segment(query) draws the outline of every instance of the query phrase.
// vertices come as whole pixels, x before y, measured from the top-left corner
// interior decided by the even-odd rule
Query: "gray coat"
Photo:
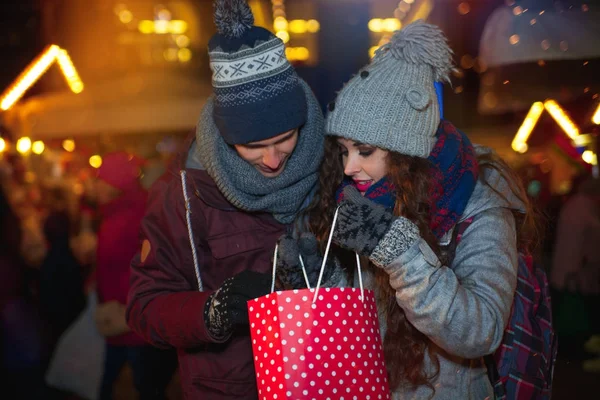
[[[436,391],[433,398],[439,400],[474,399],[478,400],[493,399],[493,392],[482,357],[492,353],[499,347],[508,320],[516,286],[518,259],[515,220],[511,210],[524,211],[523,203],[512,193],[507,183],[497,171],[491,170],[485,174],[486,182],[504,196],[504,198],[479,179],[460,221],[473,217],[473,222],[465,231],[456,249],[455,258],[450,266],[442,265],[435,254],[424,240],[419,239],[405,252],[384,268],[390,277],[390,284],[396,291],[397,302],[403,309],[409,321],[421,332],[428,336],[437,348],[440,365],[439,373],[432,381]],[[393,399],[427,399],[433,394],[430,388],[422,386],[415,389],[401,388],[393,393]],[[363,261],[363,282],[366,288],[374,290],[373,265]],[[383,306],[379,304],[382,338],[385,334],[386,326],[382,313]],[[433,372],[431,361],[426,355],[425,368],[426,372]],[[452,236],[451,230],[441,239],[440,244],[447,244]],[[478,153],[490,151],[484,148],[477,148]],[[386,237],[378,245],[386,245]]]

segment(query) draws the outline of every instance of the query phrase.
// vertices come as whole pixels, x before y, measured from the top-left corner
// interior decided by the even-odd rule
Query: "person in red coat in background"
[[[176,354],[172,351],[157,349],[146,342],[139,336],[130,330],[125,321],[125,306],[129,289],[130,267],[131,260],[140,247],[139,232],[141,221],[144,215],[147,193],[140,182],[142,160],[124,152],[116,152],[105,155],[98,172],[95,186],[96,198],[101,219],[97,240],[96,281],[99,304],[96,314],[96,322],[99,330],[106,338],[106,352],[103,378],[100,390],[100,400],[113,399],[113,385],[125,363],[129,362],[133,372],[134,384],[141,400],[152,399],[166,399],[165,391],[176,367]]]

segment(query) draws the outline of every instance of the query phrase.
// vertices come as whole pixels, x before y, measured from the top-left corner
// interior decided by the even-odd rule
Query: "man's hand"
[[[231,333],[236,325],[249,325],[247,306],[248,301],[270,293],[271,283],[271,274],[246,270],[226,280],[216,292],[211,295],[206,304],[204,311],[204,318],[206,325],[212,336],[216,339],[222,339],[228,337]]]

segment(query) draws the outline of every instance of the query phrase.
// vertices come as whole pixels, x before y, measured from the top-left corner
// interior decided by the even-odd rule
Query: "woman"
[[[433,82],[447,80],[451,67],[451,51],[442,32],[436,27],[419,21],[395,33],[390,42],[379,50],[371,63],[345,85],[329,108],[326,125],[328,138],[320,178],[320,192],[307,212],[310,229],[321,243],[327,239],[335,210],[339,205],[339,214],[334,232],[334,244],[363,256],[363,282],[376,293],[386,362],[393,399],[486,399],[494,396],[482,356],[494,353],[500,343],[509,317],[517,280],[518,250],[529,246],[533,226],[526,196],[514,173],[489,149],[473,146],[467,137],[447,121],[441,121]],[[459,241],[453,235],[456,226],[466,220],[470,222]],[[289,254],[290,239],[280,241],[280,254]],[[330,280],[326,283],[333,285],[344,284]],[[291,281],[285,274],[281,280]]]

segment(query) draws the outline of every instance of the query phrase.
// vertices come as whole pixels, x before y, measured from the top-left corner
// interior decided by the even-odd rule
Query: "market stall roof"
[[[586,109],[594,108],[600,89],[598,74],[600,63],[600,12],[597,8],[585,6],[569,8],[557,8],[558,2],[546,1],[524,1],[496,9],[487,21],[481,38],[479,58],[486,69],[480,76],[478,111],[483,114],[497,114],[527,111],[533,103],[553,99],[563,105],[577,100],[582,96],[588,98]]]
[[[587,59],[600,57],[600,11],[593,8],[577,8],[566,10],[548,9],[544,10],[524,9],[519,6],[512,7],[504,6],[494,11],[486,23],[480,44],[480,58],[490,68],[505,65],[533,62],[540,60],[560,60]]]
[[[87,84],[84,91],[78,95],[67,91],[42,94],[21,102],[8,111],[4,117],[5,123],[17,132],[38,139],[48,138],[77,137],[101,134],[119,135],[132,133],[185,131],[194,128],[205,101],[211,92],[210,83],[191,76],[155,72],[125,76],[107,82]]]

